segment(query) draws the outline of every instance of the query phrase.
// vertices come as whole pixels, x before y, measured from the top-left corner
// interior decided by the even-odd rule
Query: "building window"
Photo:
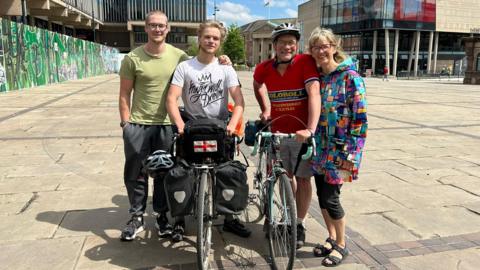
[[[478,55],[477,53],[476,62],[476,71],[480,71],[480,52]]]

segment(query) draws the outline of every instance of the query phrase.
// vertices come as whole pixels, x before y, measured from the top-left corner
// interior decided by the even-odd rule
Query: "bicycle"
[[[194,210],[193,214],[196,220],[197,234],[196,248],[197,250],[197,265],[198,269],[208,269],[209,265],[209,259],[212,243],[212,226],[213,222],[218,216],[223,214],[217,212],[215,198],[216,178],[214,168],[221,164],[216,158],[207,155],[194,161],[191,160],[187,161],[189,165],[193,167],[195,177]],[[205,150],[205,153],[211,154],[217,151],[217,141],[213,140],[206,141],[198,141],[204,145],[199,145],[195,144],[197,141],[193,141],[195,146]],[[239,143],[238,139],[235,135],[233,138],[233,145],[235,146]]]
[[[293,138],[297,135],[293,133],[276,133],[261,131],[256,134],[255,142],[251,156],[255,156],[258,152],[259,154],[257,170],[254,175],[254,189],[258,193],[253,195],[257,197],[260,204],[260,210],[265,218],[264,230],[266,231],[268,240],[271,263],[273,269],[292,269],[296,254],[296,220],[297,216],[296,205],[291,185],[291,181],[282,165],[279,150],[281,140],[285,138]],[[310,158],[315,148],[315,141],[311,138],[309,138],[307,151],[301,158],[305,160]]]

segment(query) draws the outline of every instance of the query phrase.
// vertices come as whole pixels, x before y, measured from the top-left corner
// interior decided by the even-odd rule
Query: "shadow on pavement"
[[[76,268],[87,269],[103,269],[113,265],[123,268],[134,269],[146,269],[160,266],[166,269],[179,269],[180,264],[182,269],[196,269],[196,242],[195,218],[187,217],[186,237],[181,243],[174,243],[169,239],[158,238],[154,224],[156,219],[149,213],[145,217],[145,231],[139,234],[136,240],[128,242],[124,242],[119,239],[121,230],[129,219],[127,197],[122,195],[116,195],[112,197],[112,202],[117,206],[104,208],[80,210],[60,211],[48,211],[39,213],[36,218],[38,221],[56,224],[61,220],[53,238],[72,237],[86,237]],[[216,264],[218,268],[227,267],[255,268],[255,266],[267,264],[263,256],[268,253],[268,246],[260,224],[246,223],[253,232],[249,238],[242,238],[222,231],[223,217],[221,216],[214,222],[213,235],[213,260],[212,264]]]

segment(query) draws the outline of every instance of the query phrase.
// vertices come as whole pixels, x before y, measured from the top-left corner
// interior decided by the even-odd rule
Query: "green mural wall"
[[[33,87],[48,84],[106,74],[115,72],[117,67],[118,55],[117,49],[65,35],[7,20],[0,18],[0,92]]]

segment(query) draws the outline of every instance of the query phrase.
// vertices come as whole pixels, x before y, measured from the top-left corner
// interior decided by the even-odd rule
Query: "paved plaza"
[[[121,242],[119,238],[121,230],[129,218],[126,192],[123,182],[123,144],[118,113],[118,97],[119,79],[117,75],[110,75],[0,94],[0,250],[0,269],[196,269],[195,234],[192,222],[187,225],[187,240],[176,244],[156,236],[150,200],[146,220],[147,229],[134,242]],[[367,143],[359,181],[343,185],[341,199],[347,214],[347,246],[352,252],[340,269],[478,269],[480,264],[480,86],[463,85],[457,78],[437,80],[391,80],[387,82],[374,78],[367,78],[367,91],[369,126]],[[268,249],[261,222],[247,224],[254,232],[248,240],[221,231],[222,219],[214,224],[212,269],[269,269],[265,256]],[[307,244],[298,252],[297,269],[322,269],[321,259],[312,257],[312,247],[327,237],[317,201],[314,197],[307,221]],[[252,88],[252,72],[239,72],[247,105],[244,119],[255,119],[259,114]],[[243,149],[248,155],[249,148],[244,145]],[[254,168],[249,168],[250,177]]]

